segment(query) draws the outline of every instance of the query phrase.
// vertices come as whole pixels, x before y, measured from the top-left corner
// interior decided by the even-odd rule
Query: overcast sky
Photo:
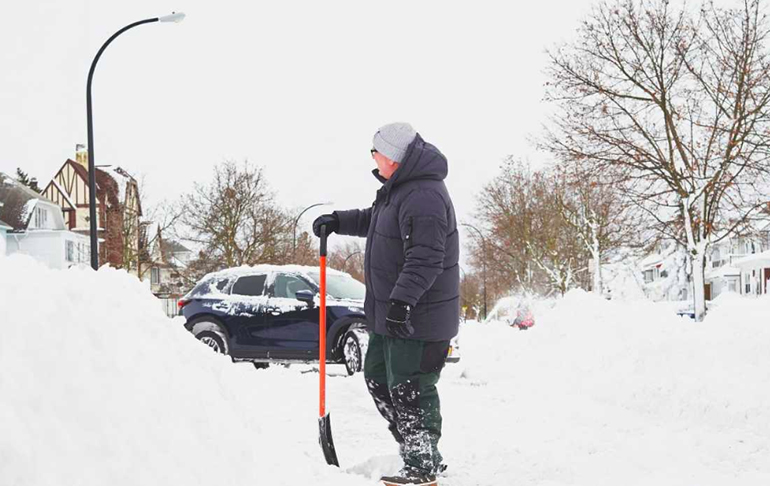
[[[536,2],[371,1],[354,0],[255,2],[184,0],[85,1],[81,0],[4,2],[0,16],[0,140],[0,171],[13,174],[19,166],[46,185],[67,158],[74,158],[75,144],[86,142],[85,89],[88,67],[99,46],[119,28],[134,21],[183,10],[188,16],[181,24],[149,24],[127,32],[112,44],[101,59],[94,80],[95,151],[97,164],[116,164],[146,179],[147,205],[176,197],[210,178],[213,165],[226,159],[248,160],[263,167],[282,204],[299,208],[330,199],[338,209],[369,206],[379,185],[369,172],[374,166],[369,153],[372,135],[379,126],[392,121],[407,121],[448,156],[450,170],[447,182],[460,218],[468,221],[474,209],[474,195],[496,174],[503,159],[510,154],[543,162],[527,140],[538,133],[548,111],[542,102],[546,48],[571,37],[593,2],[589,0],[543,0]],[[302,226],[307,228],[321,210],[308,211]]]

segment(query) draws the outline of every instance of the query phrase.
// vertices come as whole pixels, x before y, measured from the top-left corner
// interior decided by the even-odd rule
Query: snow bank
[[[474,454],[471,462],[479,471],[495,471],[493,480],[507,484],[506,477],[516,477],[516,484],[645,485],[770,485],[770,354],[767,347],[770,342],[770,298],[723,300],[703,324],[676,316],[671,307],[650,302],[609,301],[575,290],[550,309],[545,305],[536,310],[536,325],[530,330],[518,331],[504,324],[466,327],[463,332],[460,390],[451,390],[444,403],[463,400],[465,408],[475,401],[477,413],[469,416],[472,423],[459,438],[450,430],[446,441],[459,440]],[[496,465],[502,456],[506,458],[506,468]]]
[[[296,485],[298,476],[306,479],[335,477],[334,484],[356,484],[351,479],[328,468],[319,459],[315,397],[317,375],[293,376],[294,382],[287,383],[284,369],[260,376],[249,364],[234,365],[228,358],[210,352],[185,330],[179,320],[165,318],[157,301],[139,281],[121,271],[105,268],[96,273],[88,269],[53,271],[27,257],[0,258],[0,330],[0,485],[178,485],[257,484]],[[292,402],[284,402],[283,389],[295,390]]]
[[[342,470],[325,466],[317,440],[317,375],[310,366],[274,367],[262,372],[212,353],[183,329],[179,319],[166,319],[148,290],[133,278],[115,269],[52,271],[27,258],[16,256],[0,260],[0,484],[15,485],[263,485],[313,484],[317,486],[376,484],[379,475],[399,468],[395,444],[369,398],[361,374],[348,378],[340,367],[330,366],[328,404]],[[559,301],[535,306],[537,324],[525,332],[500,324],[465,323],[461,337],[462,360],[445,368],[440,385],[445,432],[440,445],[450,469],[441,486],[506,485],[644,485],[755,486],[770,484],[770,354],[769,299],[722,298],[703,324],[675,316],[670,307],[647,302],[607,301],[582,292],[571,292]]]

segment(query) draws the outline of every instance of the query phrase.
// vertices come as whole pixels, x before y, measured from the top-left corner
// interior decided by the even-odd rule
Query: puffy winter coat
[[[340,234],[366,237],[365,266],[366,299],[365,308],[369,330],[382,335],[388,335],[385,323],[388,303],[392,298],[413,305],[411,319],[415,332],[412,338],[427,341],[439,341],[451,339],[457,334],[460,314],[459,267],[459,240],[454,208],[444,182],[448,172],[447,160],[436,147],[424,141],[418,134],[408,149],[402,163],[389,180],[383,179],[375,168],[374,174],[384,185],[378,192],[372,207],[362,210],[337,211]]]

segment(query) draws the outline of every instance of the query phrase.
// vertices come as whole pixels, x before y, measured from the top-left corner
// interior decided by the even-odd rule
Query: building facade
[[[3,222],[0,233],[3,237],[2,249],[4,254],[26,254],[44,263],[51,268],[64,269],[76,265],[87,264],[90,258],[88,238],[81,234],[68,230],[60,207],[56,204],[4,174],[0,173],[0,218]]]
[[[143,249],[140,228],[142,212],[138,183],[129,173],[120,167],[108,166],[98,166],[95,174],[97,190],[96,199],[97,228],[100,243],[99,254],[100,265],[108,263],[117,268],[122,268],[137,275]],[[90,196],[88,180],[88,155],[84,146],[77,145],[75,161],[68,158],[43,191],[43,195],[60,206],[68,229],[86,236],[90,236]]]

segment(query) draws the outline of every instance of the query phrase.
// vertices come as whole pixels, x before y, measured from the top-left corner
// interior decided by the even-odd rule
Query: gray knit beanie
[[[386,157],[396,162],[401,163],[406,153],[408,147],[416,137],[417,133],[409,123],[397,122],[382,126],[375,134],[373,140],[373,148]]]

